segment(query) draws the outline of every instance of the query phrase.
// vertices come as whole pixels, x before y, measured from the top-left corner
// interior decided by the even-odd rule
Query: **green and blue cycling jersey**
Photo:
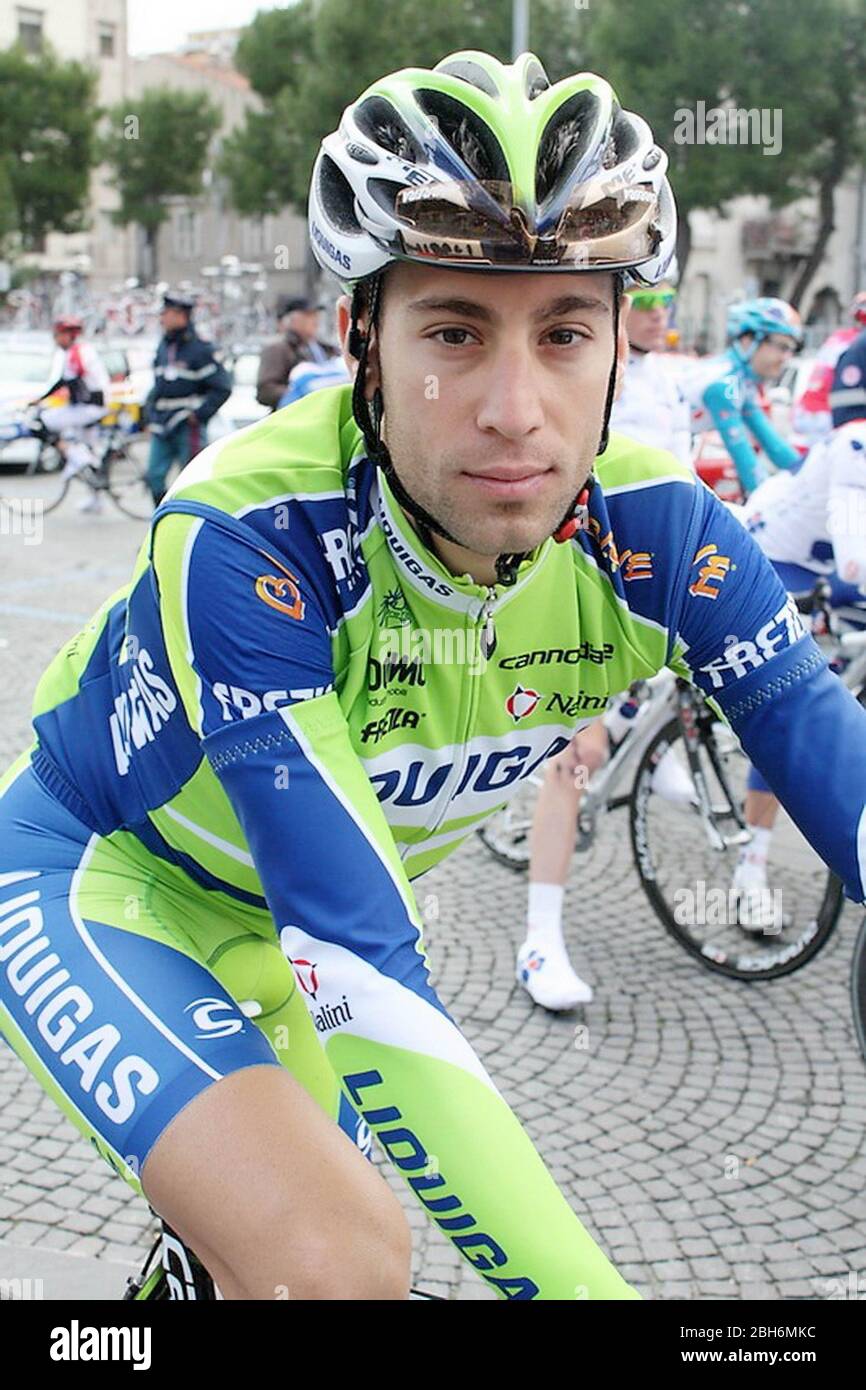
[[[700,433],[714,429],[718,431],[735,466],[745,496],[749,495],[768,474],[749,438],[749,433],[776,469],[796,469],[802,460],[800,454],[779,435],[759,403],[758,396],[759,380],[743,356],[732,346],[726,354],[694,369],[681,385],[690,404],[692,433]]]
[[[440,862],[629,683],[669,665],[711,695],[806,836],[859,900],[864,899],[866,714],[829,671],[772,569],[750,537],[685,465],[616,434],[598,464],[588,529],[562,545],[549,539],[524,560],[513,587],[485,587],[448,571],[422,542],[365,455],[347,387],[323,390],[204,451],[158,510],[130,582],[55,659],[38,686],[34,706],[35,746],[8,775],[0,807],[0,953],[13,982],[0,996],[4,1031],[34,1073],[130,1177],[183,1102],[226,1070],[264,1060],[267,1045],[231,1003],[255,992],[250,976],[222,996],[210,976],[181,989],[178,951],[204,961],[216,976],[222,950],[255,941],[290,963],[322,1067],[310,1087],[337,1117],[341,1093],[367,1124],[430,1217],[500,1295],[519,1298],[628,1297],[632,1294],[573,1214],[480,1061],[440,1001],[430,975],[413,883]],[[35,941],[3,934],[40,894],[55,961],[64,924],[83,971],[99,969],[124,991],[102,1009],[137,1009],[127,1027],[136,1052],[101,1099],[92,1044],[58,1044],[47,1010]],[[152,1002],[141,1003],[145,977],[157,979]],[[83,994],[98,1017],[95,981]]]

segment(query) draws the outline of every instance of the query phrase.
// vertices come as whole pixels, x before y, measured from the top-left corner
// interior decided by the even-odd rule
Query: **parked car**
[[[259,351],[241,350],[232,358],[226,353],[226,365],[233,378],[233,389],[229,398],[208,424],[208,437],[212,440],[226,436],[255,422],[270,413],[268,407],[260,404],[256,399],[256,387],[259,364]]]

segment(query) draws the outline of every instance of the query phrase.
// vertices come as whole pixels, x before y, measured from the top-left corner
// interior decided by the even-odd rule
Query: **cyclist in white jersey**
[[[562,933],[564,886],[573,854],[581,796],[587,781],[609,758],[611,742],[617,742],[630,727],[629,712],[623,713],[624,699],[620,697],[604,715],[578,733],[563,753],[548,762],[543,786],[536,805],[531,840],[526,937],[517,954],[517,978],[536,1003],[553,1011],[567,1010],[592,1000],[592,987],[575,972],[569,960]],[[612,428],[651,446],[669,450],[683,462],[690,462],[690,408],[671,371],[660,362],[676,292],[666,283],[656,290],[635,286],[627,291],[628,312],[626,322],[629,347],[628,362],[612,412]],[[657,778],[675,777],[679,766],[673,758],[657,770]]]
[[[690,409],[674,372],[663,358],[672,308],[677,293],[672,286],[664,284],[656,289],[632,287],[627,292],[630,307],[628,317],[629,356],[622,389],[613,409],[612,426],[618,431],[651,446],[669,450],[685,463],[691,464]]]
[[[820,576],[830,580],[832,607],[866,606],[866,334],[864,330],[838,359],[829,396],[833,429],[829,436],[815,444],[798,474],[780,473],[768,479],[754,492],[743,510],[743,521],[791,593],[808,594]],[[751,769],[745,811],[753,839],[742,849],[732,882],[739,895],[739,924],[759,932],[772,925],[767,886],[767,863],[779,802],[755,768]]]

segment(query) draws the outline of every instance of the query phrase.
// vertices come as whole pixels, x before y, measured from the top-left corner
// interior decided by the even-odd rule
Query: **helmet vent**
[[[553,114],[541,138],[536,165],[536,195],[538,202],[544,201],[553,189],[569,178],[590,147],[591,142],[597,133],[598,99],[592,92],[585,90],[574,95]]]
[[[393,215],[397,196],[406,187],[404,183],[381,178],[369,178],[367,185],[367,190],[378,205],[384,209],[388,214]]]
[[[500,93],[491,76],[478,64],[468,59],[459,59],[451,61],[446,61],[436,67],[435,71],[456,77],[477,88],[489,96],[498,98]]]
[[[355,210],[355,198],[351,186],[339,167],[331,157],[323,153],[319,169],[319,195],[322,206],[332,224],[342,232],[360,234],[361,228]]]
[[[533,100],[544,91],[548,90],[551,85],[543,68],[540,63],[533,61],[527,67],[525,76],[526,88],[526,95],[529,101]]]
[[[510,177],[508,166],[500,144],[485,122],[473,110],[440,91],[421,89],[414,94],[421,108],[437,127],[445,141],[460,157],[477,179],[507,181]]]
[[[373,96],[363,101],[354,110],[354,119],[360,130],[379,147],[409,162],[421,162],[423,155],[415,138],[403,119],[392,104],[383,97]]]
[[[611,135],[611,140],[614,147],[615,157],[614,163],[624,162],[630,158],[638,148],[640,142],[638,132],[628,115],[617,106],[614,110],[614,117]]]

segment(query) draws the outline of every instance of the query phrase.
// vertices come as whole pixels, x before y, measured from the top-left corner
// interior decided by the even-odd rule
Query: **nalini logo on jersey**
[[[542,697],[541,693],[533,689],[517,684],[511,695],[506,699],[505,704],[506,711],[516,723],[532,714]]]
[[[701,565],[698,577],[689,587],[689,593],[695,596],[702,596],[714,601],[718,598],[720,588],[728,573],[733,571],[736,567],[731,561],[730,557],[720,554],[714,542],[699,548],[692,562],[692,566]]]
[[[289,958],[290,963],[293,967],[298,981],[305,994],[316,1000],[319,983],[315,964],[304,958]]]
[[[255,592],[266,604],[298,621],[303,621],[305,613],[305,605],[299,590],[297,576],[280,565],[276,567],[282,571],[280,576],[270,574],[259,576],[255,582]]]
[[[339,1027],[343,1024],[354,1020],[347,997],[344,993],[341,1003],[333,1004],[323,1003],[312,1016],[317,1030],[321,1033],[330,1031]]]

